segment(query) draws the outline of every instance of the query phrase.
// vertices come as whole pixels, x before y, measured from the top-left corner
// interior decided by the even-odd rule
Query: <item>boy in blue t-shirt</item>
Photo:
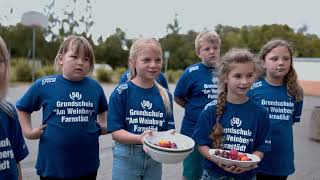
[[[165,76],[161,71],[160,74],[156,77],[156,81],[163,87],[166,89],[169,89],[167,81]],[[130,78],[130,76],[129,78],[130,74],[129,70],[125,71],[121,76],[119,82],[119,84],[127,82]]]
[[[40,139],[39,144],[38,156],[36,166],[37,172],[41,180],[56,179],[71,179],[78,180],[82,179],[95,180],[100,163],[99,156],[99,136],[106,133],[106,115],[108,107],[107,101],[103,90],[99,83],[86,75],[93,70],[95,60],[92,48],[90,44],[84,37],[78,36],[70,36],[61,44],[55,61],[56,69],[62,72],[62,74],[49,76],[40,79],[36,81],[16,104],[22,128],[25,136],[29,139]],[[43,112],[42,126],[38,127],[32,127],[31,122],[31,113],[42,108]]]
[[[185,109],[185,114],[182,122],[181,133],[190,137],[192,137],[193,132],[199,116],[205,105],[212,101],[216,102],[218,91],[218,80],[217,80],[215,67],[220,57],[220,48],[221,44],[219,36],[215,31],[206,31],[201,33],[196,37],[195,46],[197,55],[201,58],[201,62],[190,66],[184,71],[177,84],[174,94],[174,101]],[[203,158],[195,146],[195,150],[183,161],[183,174],[184,178],[191,180],[200,178],[203,170],[202,166]]]

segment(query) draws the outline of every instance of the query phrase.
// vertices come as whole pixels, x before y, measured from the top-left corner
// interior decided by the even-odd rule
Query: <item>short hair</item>
[[[88,40],[82,36],[70,35],[72,36],[69,36],[62,42],[55,58],[54,66],[56,71],[59,72],[60,72],[62,67],[61,66],[59,63],[59,59],[61,55],[63,55],[67,53],[70,48],[76,55],[83,54],[84,56],[89,58],[90,67],[89,72],[92,72],[94,68],[95,60],[94,52],[92,47]]]
[[[196,38],[195,40],[195,44],[196,52],[198,53],[200,48],[200,44],[203,42],[205,42],[218,43],[220,47],[221,43],[220,37],[217,32],[213,31],[204,31],[200,33],[199,33]]]

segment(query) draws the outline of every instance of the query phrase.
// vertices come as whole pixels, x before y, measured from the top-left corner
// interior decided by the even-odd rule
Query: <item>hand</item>
[[[37,139],[41,139],[40,138],[44,131],[44,127],[45,128],[47,127],[46,123],[45,125],[41,125],[40,127],[34,128],[32,129],[30,133],[29,133],[27,138],[29,139],[33,139],[33,140]]]
[[[248,167],[242,168],[244,167],[239,167],[234,165],[228,166],[218,163],[217,163],[219,167],[223,169],[228,172],[235,174],[240,174],[253,169],[257,168],[257,165],[253,165]]]
[[[147,135],[152,136],[154,131],[152,130],[146,130],[148,131],[144,131],[140,136],[140,143],[143,144],[144,142],[144,137]]]
[[[171,129],[166,132],[171,132],[169,133],[173,135],[177,132],[176,131],[175,129]]]

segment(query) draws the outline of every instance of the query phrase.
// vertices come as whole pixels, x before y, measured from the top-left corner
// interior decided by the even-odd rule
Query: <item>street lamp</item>
[[[36,81],[35,80],[35,56],[36,38],[36,28],[39,27],[46,28],[48,25],[48,18],[44,15],[38,12],[34,11],[30,11],[28,12],[27,12],[22,15],[21,22],[22,24],[27,26],[32,27],[33,31],[33,35],[32,42],[33,40],[32,47],[32,82]]]
[[[164,51],[165,66],[165,75],[167,79],[168,77],[167,75],[168,61],[170,57],[170,52],[168,51]]]

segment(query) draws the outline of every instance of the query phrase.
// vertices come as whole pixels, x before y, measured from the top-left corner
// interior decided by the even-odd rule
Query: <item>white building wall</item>
[[[298,79],[300,80],[313,81],[320,81],[320,58],[295,58],[294,61],[294,67],[298,75]]]

